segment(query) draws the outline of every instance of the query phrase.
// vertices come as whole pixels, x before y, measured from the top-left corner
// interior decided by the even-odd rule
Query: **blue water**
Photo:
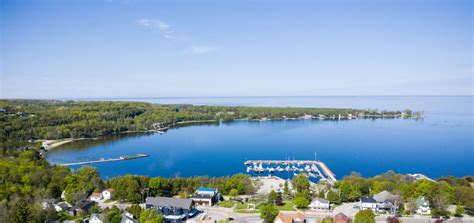
[[[425,114],[422,120],[393,119],[334,121],[306,120],[290,121],[254,122],[241,121],[217,125],[203,125],[183,127],[171,130],[164,134],[128,135],[108,137],[95,141],[76,142],[51,151],[47,155],[48,160],[54,163],[73,162],[141,153],[150,154],[148,158],[106,163],[91,164],[97,167],[104,179],[129,173],[142,175],[171,177],[204,175],[213,176],[226,176],[245,171],[244,161],[248,159],[284,159],[288,157],[298,159],[314,159],[314,153],[331,168],[338,178],[355,171],[365,176],[373,176],[391,170],[402,173],[422,173],[434,178],[448,175],[461,176],[474,174],[474,108],[472,96],[443,97],[307,97],[179,98],[163,98],[125,99],[157,103],[174,104],[178,103],[220,105],[322,107],[370,108],[374,109],[401,110],[408,108],[415,110],[422,110]]]

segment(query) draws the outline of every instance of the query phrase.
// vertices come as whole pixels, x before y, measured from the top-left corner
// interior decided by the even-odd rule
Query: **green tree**
[[[239,194],[238,190],[236,189],[231,189],[229,193],[229,197],[230,196],[233,198],[237,197]]]
[[[30,206],[23,200],[19,200],[13,207],[10,215],[10,219],[12,223],[24,223],[29,222],[33,219],[33,215]]]
[[[155,209],[147,209],[143,211],[142,212],[140,215],[139,221],[143,223],[164,223],[164,217],[162,214],[158,214],[157,210]]]
[[[135,218],[139,219],[140,217],[141,212],[143,211],[141,207],[138,204],[135,204],[131,205],[128,209],[127,207],[127,211],[131,213]]]
[[[273,190],[269,193],[268,198],[268,199],[267,203],[271,204],[275,204],[276,203],[277,193]]]
[[[275,219],[279,212],[275,206],[276,205],[270,204],[265,204],[260,207],[260,218],[264,220],[262,221],[265,223],[270,223],[274,222]]]
[[[302,173],[301,173],[297,175],[292,179],[292,184],[294,189],[295,188],[297,192],[303,192],[307,190],[309,190],[310,184],[308,179],[306,175]]]
[[[355,218],[354,223],[375,223],[375,214],[371,211],[373,210],[368,209],[366,210],[360,210],[355,216]]]
[[[290,195],[289,185],[287,180],[285,180],[284,187],[283,191],[284,189],[284,194],[288,196],[289,195]]]
[[[310,203],[311,202],[306,194],[302,193],[297,193],[294,199],[294,203],[297,208],[302,209],[306,209]]]
[[[341,202],[341,200],[338,193],[331,190],[329,192],[328,190],[327,196],[327,200],[331,202],[332,203],[336,204],[340,204]]]
[[[455,210],[455,216],[458,217],[462,217],[462,215],[463,215],[465,211],[464,207],[458,205]]]

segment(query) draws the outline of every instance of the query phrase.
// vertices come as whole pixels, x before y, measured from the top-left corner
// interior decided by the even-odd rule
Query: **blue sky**
[[[15,1],[3,0],[1,4],[0,22],[1,40],[0,98],[154,97],[219,96],[306,96],[329,95],[473,95],[473,22],[471,1],[354,1],[136,1],[130,0],[82,1]]]

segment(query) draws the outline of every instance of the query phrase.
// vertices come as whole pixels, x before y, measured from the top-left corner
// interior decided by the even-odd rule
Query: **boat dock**
[[[69,163],[65,163],[59,164],[57,165],[63,166],[67,166],[80,165],[96,163],[109,162],[117,161],[121,161],[133,159],[148,157],[150,155],[144,154],[135,154],[137,155],[121,156],[118,158],[113,158],[105,159],[103,158],[98,160],[86,161],[77,162]]]
[[[332,184],[338,181],[335,177],[335,175],[324,162],[315,160],[248,160],[243,163],[247,166],[247,173],[252,171],[258,174],[265,173],[263,172],[267,171],[271,174],[278,172],[282,173],[283,171],[292,172],[297,173],[295,172],[305,173],[308,177],[319,178],[322,180],[325,180]]]

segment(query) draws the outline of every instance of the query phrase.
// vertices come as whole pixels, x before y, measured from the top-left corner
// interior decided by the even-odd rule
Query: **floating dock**
[[[330,183],[333,184],[338,181],[335,177],[335,175],[324,162],[315,160],[248,160],[243,163],[247,166],[247,172],[253,171],[258,174],[263,173],[267,170],[271,175],[275,172],[281,172],[285,171],[290,172],[299,172],[307,174],[310,177],[317,178],[321,178],[321,180],[326,180]],[[269,167],[264,167],[265,164]]]
[[[96,163],[109,162],[118,161],[122,161],[126,160],[142,158],[150,156],[146,154],[137,154],[135,155],[121,156],[118,158],[113,158],[105,159],[103,158],[98,160],[86,161],[77,162],[69,163],[65,163],[59,164],[57,165],[63,166],[67,166],[80,165]]]

